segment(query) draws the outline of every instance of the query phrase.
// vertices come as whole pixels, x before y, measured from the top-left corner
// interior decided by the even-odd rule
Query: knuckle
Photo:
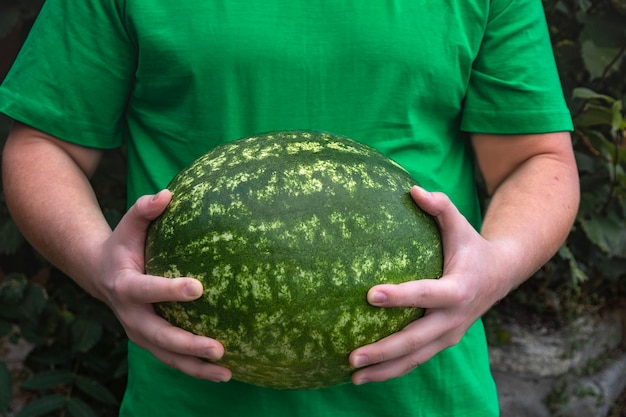
[[[171,368],[178,369],[178,361],[177,361],[175,356],[166,355],[163,357],[158,359],[166,365]]]
[[[138,346],[144,349],[148,348],[147,344],[144,341],[139,335],[138,333],[131,328],[127,327],[122,321],[126,335],[128,338],[130,340]]]
[[[455,315],[450,318],[450,322],[452,330],[452,334],[454,334],[456,338],[457,336],[458,338],[458,334],[463,334],[461,333],[461,329],[465,324],[465,317],[461,315]]]
[[[131,210],[142,212],[149,203],[151,196],[147,195],[144,195],[139,197],[131,207]]]
[[[433,192],[432,195],[437,201],[437,205],[439,208],[435,215],[436,217],[442,215],[450,209],[454,207],[450,199],[447,194],[440,192]]]
[[[380,351],[381,352],[375,352],[369,355],[371,364],[380,363],[387,361],[387,356],[384,352]]]
[[[419,367],[422,363],[417,358],[413,357],[409,357],[403,370],[402,375],[406,374],[410,372]]]
[[[111,278],[104,281],[105,291],[106,291],[105,296],[111,306],[117,306],[117,308],[124,305],[128,304],[130,300],[129,285],[128,281],[121,276],[115,276]]]
[[[456,282],[450,286],[449,290],[450,292],[450,296],[454,303],[458,305],[464,305],[470,302],[472,298],[472,295],[468,286],[460,282]]]
[[[112,296],[116,299],[123,299],[127,291],[127,286],[124,280],[117,278],[109,279],[106,284]]]
[[[416,361],[410,361],[408,365],[403,371],[401,375],[397,375],[400,376],[402,376],[407,374],[411,372],[417,368],[422,364]]]
[[[169,337],[166,330],[168,328],[160,327],[156,329],[155,330],[152,336],[152,342],[157,346],[161,348],[165,349],[168,344],[170,338]]]
[[[432,282],[425,280],[420,280],[415,283],[414,292],[412,299],[410,301],[410,305],[413,307],[422,307],[429,304],[435,295],[435,288],[433,288]]]
[[[418,290],[416,292],[416,296],[414,301],[413,306],[417,307],[418,306],[425,300],[431,299],[432,295],[432,289],[430,285],[420,285],[422,286],[418,286]]]
[[[464,333],[459,331],[455,331],[450,333],[445,337],[443,341],[446,349],[447,348],[457,345],[460,342],[462,338]]]
[[[423,343],[422,338],[416,335],[412,334],[408,334],[404,339],[404,348],[406,352],[412,352],[417,350],[421,347]]]

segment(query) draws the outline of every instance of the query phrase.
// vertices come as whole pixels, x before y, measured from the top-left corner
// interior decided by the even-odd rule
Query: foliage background
[[[526,309],[530,312],[559,321],[572,319],[585,312],[592,312],[624,303],[626,295],[626,142],[624,135],[626,124],[626,0],[543,0],[565,95],[574,119],[575,130],[572,135],[581,182],[581,203],[575,224],[566,242],[557,255],[538,273],[508,298],[507,302]]]
[[[575,130],[572,135],[580,171],[582,200],[577,219],[565,245],[546,266],[496,308],[504,312],[523,311],[533,320],[567,321],[583,313],[595,312],[626,303],[626,125],[626,0],[543,0],[565,94],[575,122]],[[126,338],[114,316],[104,305],[88,296],[70,280],[46,262],[24,241],[10,218],[0,188],[0,340],[11,344],[24,339],[34,347],[25,360],[25,367],[19,371],[11,370],[0,361],[0,416],[6,416],[11,411],[11,400],[17,393],[29,396],[28,404],[19,413],[19,417],[48,415],[101,416],[116,415],[125,385],[126,369]],[[44,0],[0,0],[0,80],[4,77]],[[124,157],[120,151],[108,152],[93,182],[101,205],[112,225],[122,216],[125,204]],[[10,125],[7,118],[0,118],[0,146]],[[492,344],[506,342],[494,332],[490,332]]]

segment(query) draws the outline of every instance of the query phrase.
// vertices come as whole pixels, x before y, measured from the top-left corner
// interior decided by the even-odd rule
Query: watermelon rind
[[[163,214],[150,226],[146,243],[146,270],[148,274],[167,277],[195,277],[203,283],[204,291],[200,299],[190,302],[169,302],[155,304],[156,311],[175,325],[194,333],[214,338],[225,346],[225,354],[218,363],[232,370],[234,380],[279,389],[308,389],[325,387],[348,382],[353,369],[348,362],[348,355],[355,348],[378,340],[396,332],[422,315],[421,308],[377,308],[367,303],[366,294],[373,285],[441,277],[443,258],[440,233],[433,218],[417,207],[408,193],[415,180],[402,167],[372,148],[347,138],[324,132],[285,131],[265,134],[226,143],[201,156],[171,181],[172,200]]]

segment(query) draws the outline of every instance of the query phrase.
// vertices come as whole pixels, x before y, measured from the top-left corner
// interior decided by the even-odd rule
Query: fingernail
[[[202,290],[200,285],[196,282],[189,282],[184,286],[183,291],[184,295],[191,298],[196,298],[202,295]]]
[[[151,201],[155,201],[159,198],[160,194],[164,191],[162,190],[152,196],[151,199]]]
[[[354,362],[353,364],[355,368],[359,368],[364,366],[368,364],[369,359],[367,355],[357,355],[354,360]]]
[[[354,385],[359,385],[368,384],[366,383],[371,382],[366,378],[355,378],[353,382]]]
[[[387,299],[387,295],[383,292],[379,291],[372,291],[372,292],[369,297],[370,302],[376,304],[384,303]]]
[[[422,187],[417,185],[416,184],[413,188],[422,195],[427,197],[431,196],[431,193]]]
[[[217,382],[229,382],[231,378],[231,375],[229,374],[223,374],[221,375],[220,375]]]
[[[210,360],[218,360],[220,359],[220,355],[218,355],[217,351],[218,350],[213,347],[207,347],[204,353],[204,357]]]

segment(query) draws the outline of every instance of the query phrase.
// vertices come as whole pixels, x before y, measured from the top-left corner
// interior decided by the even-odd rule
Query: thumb
[[[411,189],[411,196],[421,209],[422,209],[434,217],[439,220],[442,217],[449,217],[454,215],[457,209],[446,194],[439,192],[429,192],[418,186],[413,186]]]
[[[140,245],[142,251],[145,241],[145,237],[150,223],[160,215],[161,215],[171,200],[171,194],[169,190],[165,189],[154,195],[145,195],[139,198],[123,217],[114,231],[119,241],[129,243],[133,245]]]
[[[147,225],[153,220],[157,218],[165,209],[171,200],[171,191],[165,189],[154,195],[145,195],[139,198],[129,211],[133,216],[137,217],[137,221],[144,219]]]
[[[455,241],[466,236],[469,231],[475,231],[446,194],[439,192],[429,192],[418,186],[414,186],[411,190],[411,195],[418,206],[426,212],[434,217],[440,229],[444,243]]]

